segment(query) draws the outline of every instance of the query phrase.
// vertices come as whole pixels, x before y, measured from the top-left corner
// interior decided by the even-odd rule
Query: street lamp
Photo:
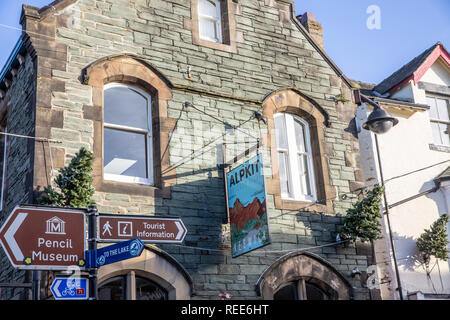
[[[398,123],[398,119],[393,117],[386,111],[380,108],[379,104],[374,103],[375,107],[371,114],[369,115],[367,120],[362,126],[364,129],[369,130],[377,134],[383,134],[390,130],[394,126]]]
[[[385,185],[383,176],[379,146],[377,135],[386,133],[394,126],[398,124],[398,119],[394,118],[391,114],[384,110],[376,103],[365,97],[363,97],[363,100],[370,104],[374,106],[374,109],[368,117],[366,122],[362,126],[364,129],[369,130],[374,133],[378,162],[378,166],[379,166],[381,183],[383,187],[383,191],[385,211],[388,228],[391,247],[394,262],[394,266],[396,274],[397,283],[400,299],[403,300],[403,296],[399,273],[396,257],[389,216],[389,209],[387,201],[386,192],[384,187]]]

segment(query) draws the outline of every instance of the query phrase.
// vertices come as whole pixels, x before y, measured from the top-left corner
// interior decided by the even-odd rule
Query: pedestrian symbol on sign
[[[109,219],[103,226],[103,231],[102,235],[105,235],[106,231],[111,237],[113,235],[111,234],[112,226],[110,224]]]

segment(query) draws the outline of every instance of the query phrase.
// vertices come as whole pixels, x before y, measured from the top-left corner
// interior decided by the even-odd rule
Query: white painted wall
[[[398,176],[445,161],[450,159],[450,153],[439,151],[431,150],[429,146],[433,141],[428,111],[417,111],[395,108],[384,105],[381,106],[399,120],[398,125],[391,129],[388,133],[378,136],[383,173],[386,184],[387,200],[390,205],[417,194],[431,189],[435,186],[433,179],[449,166],[450,162],[439,165],[389,181],[390,178]],[[408,292],[420,291],[424,293],[443,293],[450,294],[450,267],[448,262],[439,262],[428,277],[423,267],[417,259],[418,253],[415,242],[419,235],[444,213],[450,214],[450,190],[442,188],[436,192],[426,195],[390,209],[390,218],[403,292],[405,299]],[[359,138],[362,164],[367,186],[379,181],[379,172],[377,164],[374,135],[370,132],[361,128]],[[450,85],[450,70],[440,62],[436,62],[426,73],[421,80],[427,82],[443,85]],[[418,88],[414,83],[409,82],[393,96],[402,99],[412,100],[416,103],[426,104],[425,91]],[[364,123],[372,110],[371,106],[363,104],[358,109],[356,117],[359,123]]]

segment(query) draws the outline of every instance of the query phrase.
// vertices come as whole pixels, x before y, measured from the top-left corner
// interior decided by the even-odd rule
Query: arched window
[[[155,282],[149,279],[134,275],[136,274],[132,271],[128,273],[128,274],[114,277],[107,280],[100,284],[98,294],[100,300],[168,300],[168,295],[167,291]]]
[[[333,299],[333,295],[326,291],[318,285],[308,281],[305,281],[305,279],[299,279],[301,280],[290,282],[285,284],[274,293],[274,300],[329,300]]]
[[[221,6],[219,0],[199,0],[198,3],[199,30],[199,34],[201,39],[222,43],[222,29]]]
[[[347,300],[352,299],[353,295],[352,287],[346,278],[328,262],[319,256],[308,252],[292,252],[281,257],[265,270],[258,280],[256,286],[257,292],[263,299],[268,300]]]
[[[276,135],[276,143],[278,155],[278,160],[280,184],[282,198],[286,199],[316,201],[316,192],[310,134],[308,123],[299,117],[288,113],[279,113],[274,115],[274,120]]]
[[[113,83],[105,86],[104,93],[104,179],[125,182],[153,185],[154,182],[153,175],[152,119],[151,110],[151,96],[139,88],[123,84]]]

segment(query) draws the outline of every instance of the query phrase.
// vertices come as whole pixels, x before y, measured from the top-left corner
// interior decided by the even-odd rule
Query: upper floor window
[[[280,181],[281,195],[284,199],[316,201],[316,195],[313,163],[309,127],[308,123],[299,117],[285,113],[279,113],[274,115],[274,119],[276,134],[276,141],[278,157],[278,165]]]
[[[450,102],[448,98],[437,97],[431,96],[427,96],[427,102],[430,107],[429,112],[431,124],[434,143],[439,145],[443,145],[450,146]]]
[[[104,179],[125,182],[153,185],[153,163],[152,130],[151,97],[145,92],[135,87],[123,84],[107,84],[104,90]]]
[[[201,39],[207,40],[219,43],[222,43],[222,24],[221,5],[219,0],[198,0],[198,8],[199,30],[199,34]]]

